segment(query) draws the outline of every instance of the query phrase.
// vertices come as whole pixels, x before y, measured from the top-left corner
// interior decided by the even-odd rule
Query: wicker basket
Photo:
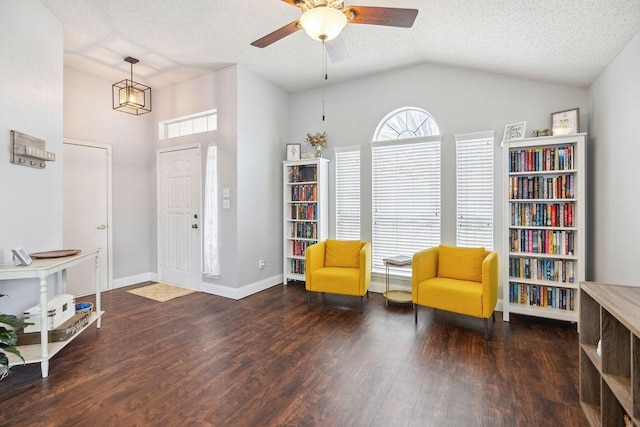
[[[91,302],[78,302],[80,303],[76,303],[76,313],[81,313],[81,314],[93,312],[94,304]]]

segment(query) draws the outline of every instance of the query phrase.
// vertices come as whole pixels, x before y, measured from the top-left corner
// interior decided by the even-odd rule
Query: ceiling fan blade
[[[357,6],[353,6],[345,8],[344,12],[348,19],[348,23],[377,25],[408,28],[412,26],[418,13],[417,9],[392,8],[382,7]],[[351,14],[354,17],[350,18]]]
[[[339,35],[331,40],[325,42],[325,46],[328,54],[332,63],[336,63],[341,61],[349,57],[349,54],[345,43],[341,35]]]
[[[256,47],[264,48],[281,39],[299,30],[298,21],[296,20],[255,41],[250,44]]]
[[[297,7],[296,2],[295,0],[281,0],[284,2]]]

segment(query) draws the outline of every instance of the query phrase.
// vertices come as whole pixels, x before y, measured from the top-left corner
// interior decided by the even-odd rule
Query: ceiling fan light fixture
[[[338,36],[347,23],[347,19],[342,11],[326,6],[318,6],[305,12],[299,20],[300,24],[308,35],[315,40],[326,41],[331,40]]]

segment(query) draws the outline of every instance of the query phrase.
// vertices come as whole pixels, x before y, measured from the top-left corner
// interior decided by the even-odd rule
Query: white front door
[[[111,283],[110,272],[110,232],[109,228],[110,208],[110,199],[111,147],[99,144],[63,141],[63,244],[66,249],[88,249],[102,248],[100,256],[99,282],[101,290],[108,289]],[[82,263],[67,269],[66,292],[78,296],[95,293],[95,268],[93,263]]]
[[[200,164],[200,147],[190,147],[158,151],[158,217],[159,279],[164,282],[191,288],[198,289],[201,275],[200,262],[200,189],[201,185]]]

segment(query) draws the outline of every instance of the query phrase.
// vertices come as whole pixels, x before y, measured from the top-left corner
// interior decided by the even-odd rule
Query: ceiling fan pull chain
[[[325,41],[326,40],[322,39],[323,59],[323,67],[324,81],[322,87],[322,120],[324,123],[325,119],[325,89],[326,81],[328,80],[327,63],[327,53]]]

